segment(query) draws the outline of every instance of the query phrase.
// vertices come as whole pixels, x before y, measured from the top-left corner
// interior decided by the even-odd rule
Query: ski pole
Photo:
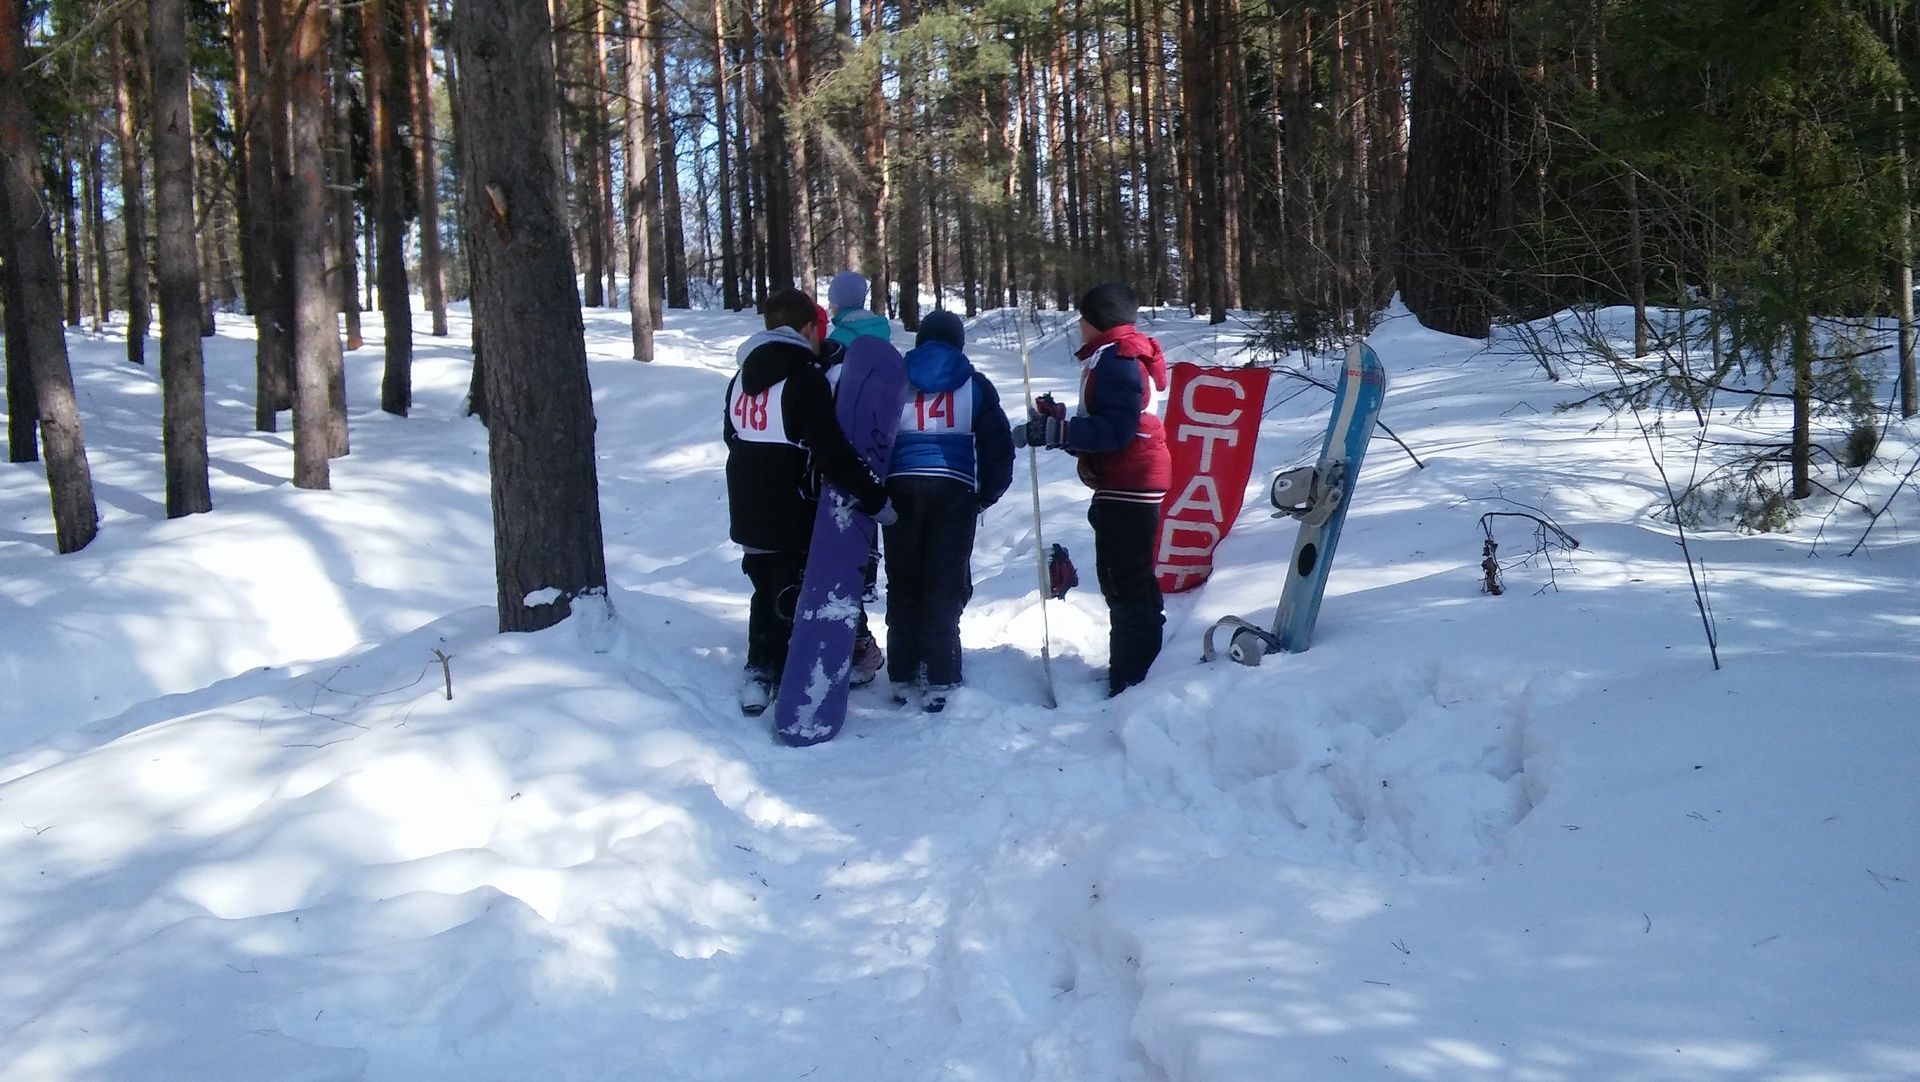
[[[1042,531],[1038,458],[1038,449],[1029,442],[1027,447],[1029,463],[1034,522],[1035,546],[1043,633],[1041,652],[1046,708],[1058,707],[1051,672],[1050,649],[1050,629],[1046,608],[1051,585],[1047,564],[1047,549]],[[1020,352],[1026,400],[1029,405],[1029,419],[1034,399],[1027,333],[1027,309],[1023,303],[1017,310]]]

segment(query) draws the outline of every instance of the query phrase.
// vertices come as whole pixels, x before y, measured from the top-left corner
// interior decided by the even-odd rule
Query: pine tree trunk
[[[727,24],[725,20],[721,0],[713,0],[714,42],[713,115],[717,130],[717,183],[720,223],[721,284],[723,304],[729,311],[738,311],[742,306],[737,254],[733,198],[736,188],[736,176],[731,152],[729,124]]]
[[[661,269],[665,279],[665,301],[670,308],[685,309],[690,308],[682,202],[679,181],[678,140],[672,118],[669,74],[666,62],[666,48],[652,49],[652,67],[661,187],[664,265]],[[661,24],[660,0],[652,0],[655,6],[652,20],[656,26]]]
[[[903,181],[898,206],[900,225],[897,254],[899,277],[899,316],[903,330],[910,332],[918,331],[920,296],[926,171],[918,159],[917,134],[920,129],[918,82],[922,75],[919,57],[909,53],[901,58],[895,152],[899,155],[898,172]],[[912,0],[901,0],[901,17],[904,23],[913,17]]]
[[[163,387],[163,437],[167,517],[175,518],[211,510],[205,402],[205,381],[200,340],[200,255],[197,247],[194,196],[194,157],[185,0],[149,0],[148,33],[153,75],[153,150],[161,340],[161,375]]]
[[[323,143],[324,83],[327,72],[325,10],[317,3],[298,8],[299,0],[289,0],[296,5],[289,26],[289,149],[293,170],[290,180],[288,206],[293,255],[294,333],[294,484],[304,489],[330,488],[329,460],[345,442],[343,433],[336,435],[333,397],[334,375],[341,363],[336,308],[327,278],[328,195]]]
[[[892,282],[892,258],[888,226],[893,184],[893,157],[888,148],[888,112],[883,90],[884,65],[877,63],[868,90],[865,133],[866,161],[878,164],[877,181],[872,184],[868,206],[870,246],[874,263],[868,273],[871,285],[869,308],[884,315],[891,312]],[[885,0],[866,0],[864,36],[874,38],[883,33]]]
[[[39,134],[29,104],[32,99],[25,66],[25,36],[20,4],[0,4],[0,219],[9,274],[15,282],[7,301],[9,373],[23,356],[32,379],[36,418],[43,446],[58,552],[68,554],[87,545],[97,533],[98,517],[64,333],[60,324],[60,281],[48,216],[41,212],[42,186],[39,167]],[[15,353],[16,334],[23,348]]]
[[[104,208],[104,156],[102,150],[102,133],[97,127],[89,127],[87,134],[88,143],[84,169],[87,198],[87,231],[93,285],[92,330],[98,335],[111,316],[112,282]]]
[[[594,175],[600,158],[595,148],[593,81],[590,60],[594,53],[591,32],[577,29],[576,24],[589,24],[595,0],[550,0],[554,31],[556,71],[559,84],[560,119],[566,175],[570,182],[569,225],[578,267],[582,274],[582,303],[589,308],[604,306],[603,279],[605,259],[596,198],[598,183]]]
[[[10,253],[0,253],[9,257],[0,261],[0,306],[4,310],[4,322],[9,451],[9,461],[13,463],[37,462],[39,458],[37,407],[35,403],[34,380],[29,353],[26,290],[17,273],[17,260],[12,259]],[[0,193],[0,227],[6,226],[4,193]]]
[[[1393,27],[1393,0],[1372,0],[1370,14],[1368,68],[1373,105],[1369,110],[1368,158],[1370,179],[1369,218],[1372,277],[1368,288],[1374,310],[1387,306],[1393,291],[1393,255],[1404,188],[1406,148],[1406,109],[1402,91],[1405,77]]]
[[[796,280],[812,294],[818,277],[812,190],[812,142],[810,131],[788,132],[790,164],[778,166],[790,197],[793,215],[794,265]],[[809,83],[811,62],[811,5],[794,0],[779,0],[783,16],[786,51],[784,100],[805,95]]]
[[[604,270],[606,285],[605,307],[617,310],[621,305],[619,279],[621,245],[613,192],[613,128],[608,65],[620,48],[610,36],[611,16],[607,3],[594,3],[594,48],[592,53],[596,133],[595,192],[596,217],[601,231],[601,246],[606,255]]]
[[[121,168],[120,186],[124,232],[128,303],[127,355],[130,363],[145,364],[145,345],[151,314],[145,231],[144,165],[139,148],[145,130],[140,117],[136,78],[142,65],[138,34],[133,30],[138,16],[130,13],[127,26],[108,30],[109,59],[115,90],[115,112]]]
[[[1239,0],[1215,0],[1216,31],[1225,63],[1220,68],[1219,106],[1221,110],[1221,168],[1223,205],[1221,209],[1222,244],[1217,321],[1225,321],[1229,310],[1243,307],[1242,282],[1249,272],[1250,247],[1246,242],[1245,165],[1242,152],[1246,115]]]
[[[778,44],[775,38],[762,36],[758,42],[763,52],[760,68],[761,90],[759,121],[759,164],[764,194],[759,217],[765,229],[765,280],[769,291],[790,287],[795,281],[793,194],[789,179],[792,160],[784,111],[786,99],[782,76],[782,58],[776,44],[791,48],[791,40]],[[787,12],[796,0],[764,0],[764,26],[791,28]]]
[[[978,293],[976,285],[978,266],[977,241],[971,200],[963,197],[957,200],[957,228],[959,236],[959,266],[965,314],[969,319],[978,314]],[[998,271],[996,267],[992,277],[997,283]]]
[[[1028,290],[1032,305],[1037,309],[1042,302],[1045,264],[1038,251],[1042,221],[1040,196],[1039,142],[1040,134],[1038,104],[1041,82],[1036,73],[1032,41],[1022,42],[1020,53],[1020,86],[1026,91],[1019,96],[1020,130],[1016,151],[1020,161],[1024,217],[1023,228],[1017,234],[1033,251],[1029,267]],[[1014,307],[1018,308],[1017,283],[1011,283],[1016,294]]]
[[[651,0],[626,0],[625,114],[625,211],[629,260],[629,306],[634,360],[649,362],[654,358],[654,325],[649,298],[653,291],[653,276],[648,239],[652,230],[654,179],[649,171],[650,157],[643,149],[648,136],[644,88],[650,72]]]
[[[641,132],[646,133],[640,145],[646,174],[650,181],[644,193],[648,205],[646,241],[650,274],[646,296],[649,323],[656,332],[663,326],[665,287],[665,227],[661,193],[662,183],[660,155],[651,127],[656,112],[654,87],[651,77],[652,54],[657,47],[650,42],[648,64],[635,76],[643,94],[635,103]],[[654,21],[653,0],[646,0],[649,4],[649,23],[656,38],[660,31],[660,24]]]
[[[741,82],[736,98],[736,166],[739,171],[740,218],[749,228],[743,240],[743,263],[748,303],[757,308],[767,294],[767,223],[761,209],[764,203],[764,150],[757,121],[760,107],[760,67],[755,54],[757,39],[753,34],[743,31],[736,60]]]
[[[1065,255],[1070,250],[1068,194],[1067,141],[1070,136],[1064,111],[1058,104],[1066,94],[1060,61],[1065,43],[1056,43],[1043,66],[1041,100],[1052,103],[1047,110],[1048,184],[1052,250],[1049,261],[1053,273],[1057,308],[1065,312],[1072,302]]]
[[[1646,357],[1649,352],[1649,326],[1647,300],[1647,276],[1645,262],[1644,223],[1637,177],[1630,171],[1624,181],[1629,223],[1628,256],[1631,300],[1634,313],[1634,346],[1636,358]]]
[[[1283,213],[1285,221],[1286,281],[1290,302],[1298,314],[1311,315],[1324,306],[1322,261],[1317,254],[1322,249],[1312,172],[1315,160],[1313,64],[1310,15],[1303,9],[1285,20],[1281,27],[1285,77],[1283,106],[1286,123],[1284,150]]]
[[[1902,195],[1897,210],[1897,271],[1898,295],[1896,303],[1899,320],[1898,361],[1902,417],[1911,418],[1920,412],[1920,389],[1916,388],[1915,332],[1912,213],[1909,201],[1912,183],[1905,128],[1898,123],[1904,110],[1905,92],[1896,92],[1893,105],[1899,134],[1898,161]]]
[[[212,338],[216,335],[217,325],[212,287],[215,280],[216,256],[216,235],[211,226],[213,219],[213,193],[205,190],[195,181],[192,186],[196,233],[195,237],[199,267],[196,277],[200,338]],[[193,169],[198,175],[215,176],[204,162],[194,160],[211,151],[207,141],[203,136],[189,151]]]
[[[463,131],[461,175],[471,209],[467,235],[474,273],[473,311],[476,330],[485,346],[490,463],[499,625],[502,631],[536,631],[567,618],[577,597],[605,594],[607,584],[594,450],[594,419],[575,270],[568,239],[550,24],[543,7],[510,0],[464,0],[454,8],[454,46],[462,71],[463,115],[490,119]],[[647,65],[633,63],[646,38],[635,34],[629,42],[629,81]],[[629,31],[645,25],[644,0],[629,0]]]
[[[212,295],[228,312],[239,310],[240,290],[235,274],[234,258],[238,245],[235,228],[233,200],[225,193],[215,193],[211,203],[211,236],[214,249],[214,271]],[[203,144],[203,177],[220,175],[229,168],[211,147]],[[232,119],[229,115],[226,119],[230,132]],[[229,182],[234,178],[230,172],[225,172]]]
[[[1353,290],[1355,249],[1350,245],[1353,222],[1351,193],[1357,178],[1351,170],[1349,139],[1357,140],[1347,122],[1352,109],[1346,37],[1345,12],[1337,8],[1329,23],[1330,38],[1327,43],[1328,101],[1331,122],[1325,163],[1329,174],[1326,195],[1327,225],[1327,283],[1331,293],[1330,314],[1344,326],[1346,314],[1355,303]]]
[[[364,73],[371,144],[368,159],[376,250],[372,259],[384,329],[384,364],[380,408],[395,416],[406,416],[411,406],[411,309],[405,258],[407,232],[403,188],[405,150],[400,137],[400,123],[411,107],[405,81],[404,0],[361,0]]]
[[[1502,54],[1508,39],[1505,0],[1420,0],[1411,91],[1411,129],[1398,275],[1406,306],[1425,326],[1447,333],[1484,339],[1489,332],[1494,307],[1491,282],[1501,207],[1507,190],[1505,136],[1508,90]]]
[[[290,85],[291,56],[288,0],[250,0],[258,10],[264,101],[261,122],[265,124],[270,166],[271,198],[264,204],[273,210],[268,219],[276,286],[272,298],[276,307],[275,316],[280,331],[271,360],[272,410],[292,410],[296,359],[295,212],[293,208]],[[366,249],[369,254],[374,248],[370,242]],[[291,0],[296,9],[301,0]]]
[[[354,130],[350,106],[349,71],[346,36],[348,12],[336,9],[333,21],[333,78],[329,90],[332,108],[328,111],[333,124],[327,136],[332,158],[331,174],[338,182],[333,187],[333,220],[334,260],[339,284],[338,301],[344,319],[345,349],[352,352],[365,346],[359,294],[357,211],[352,183]]]
[[[410,0],[410,83],[421,242],[421,279],[425,303],[431,318],[431,334],[436,337],[448,336],[444,262],[439,211],[439,165],[432,94],[431,23],[426,0]]]
[[[266,58],[266,21],[262,16],[263,6],[276,6],[280,0],[234,0],[231,19],[241,114],[238,138],[241,163],[241,197],[242,267],[248,307],[254,319],[256,372],[255,429],[268,433],[277,430],[277,412],[291,395],[287,380],[292,344],[292,328],[284,319],[288,286],[281,261],[277,222],[282,216],[280,186],[275,177],[274,130],[285,124],[283,115],[274,111],[278,97],[270,92]],[[143,285],[134,306],[144,311],[146,304]],[[130,276],[130,282],[139,283],[143,273]],[[144,315],[134,317],[144,326]]]
[[[78,201],[75,196],[72,159],[66,151],[64,144],[58,149],[56,166],[57,186],[51,193],[53,205],[58,208],[62,227],[59,233],[64,275],[63,299],[67,326],[76,328],[81,325],[85,308],[78,231]]]

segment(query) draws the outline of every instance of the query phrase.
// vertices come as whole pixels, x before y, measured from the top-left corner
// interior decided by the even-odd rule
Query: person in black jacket
[[[1011,482],[1015,449],[995,385],[975,369],[963,350],[966,330],[958,315],[939,309],[922,319],[915,346],[904,358],[911,389],[893,447],[886,487],[900,519],[886,529],[888,668],[896,702],[904,704],[919,680],[923,678],[922,708],[938,713],[963,674],[959,620],[971,594],[970,562],[977,516],[1001,497]]]
[[[745,683],[739,696],[742,713],[757,717],[769,703],[784,668],[817,508],[819,477],[836,484],[855,501],[855,509],[885,524],[894,519],[884,486],[860,458],[837,422],[832,392],[818,359],[820,333],[814,301],[791,287],[770,295],[762,306],[766,330],[751,337],[739,349],[739,370],[728,384],[723,427],[731,539],[745,550],[741,566],[752,584]]]

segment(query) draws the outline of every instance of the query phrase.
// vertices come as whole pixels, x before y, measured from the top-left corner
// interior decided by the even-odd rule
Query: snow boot
[[[749,717],[757,717],[763,714],[771,702],[774,695],[774,683],[770,678],[759,674],[749,674],[739,693],[739,703],[742,714]]]
[[[960,686],[952,683],[951,685],[931,685],[926,688],[922,698],[922,710],[927,713],[938,713],[943,711],[951,694]]]
[[[891,702],[898,707],[908,705],[912,698],[916,686],[914,682],[900,681],[894,681],[891,685]]]
[[[873,682],[885,666],[885,655],[873,636],[865,635],[856,640],[851,657],[851,673],[849,683],[851,687],[863,687]]]

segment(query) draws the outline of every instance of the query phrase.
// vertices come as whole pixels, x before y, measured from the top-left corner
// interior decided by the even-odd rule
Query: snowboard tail
[[[1208,628],[1203,640],[1203,661],[1216,657],[1215,633],[1230,629],[1229,655],[1241,664],[1256,665],[1267,652],[1300,653],[1310,647],[1329,571],[1371,435],[1385,398],[1387,375],[1374,349],[1362,342],[1350,346],[1319,458],[1313,467],[1283,471],[1274,481],[1271,497],[1278,514],[1290,515],[1302,521],[1287,568],[1287,579],[1270,628],[1263,628],[1237,617],[1226,617]]]
[[[872,517],[855,511],[853,499],[835,485],[826,484],[819,501],[788,654],[774,708],[776,735],[789,746],[807,746],[832,739],[844,725],[854,642],[865,587],[863,571],[878,528]],[[854,448],[878,477],[886,475],[895,433],[909,387],[900,353],[885,340],[863,336],[847,348],[836,393],[836,415]]]

